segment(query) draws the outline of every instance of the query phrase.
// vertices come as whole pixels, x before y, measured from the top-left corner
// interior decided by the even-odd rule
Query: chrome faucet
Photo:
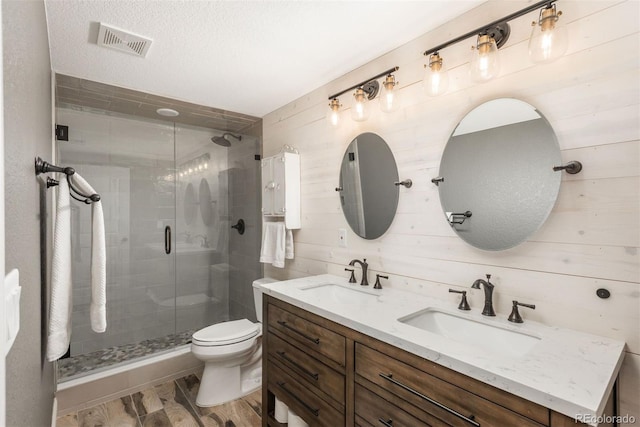
[[[209,248],[209,242],[207,236],[199,234],[193,237],[196,238],[202,238],[202,241],[200,247],[205,248]]]
[[[487,280],[479,279],[474,282],[471,287],[475,289],[479,289],[481,283],[483,286],[485,297],[485,302],[483,310],[481,315],[490,316],[495,316],[495,312],[493,308],[492,297],[494,285],[490,283],[491,274],[486,274]]]
[[[368,267],[368,265],[365,258],[363,261],[357,260],[359,259],[354,259],[348,264],[353,267],[356,263],[360,264],[360,265],[362,269],[362,279],[360,285],[363,286],[367,286],[369,285],[367,277]]]

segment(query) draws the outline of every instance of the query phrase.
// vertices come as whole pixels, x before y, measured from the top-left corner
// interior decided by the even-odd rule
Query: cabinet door
[[[272,179],[274,184],[273,193],[273,214],[278,215],[283,215],[285,212],[285,158],[284,154],[282,154],[272,158]]]
[[[274,213],[274,199],[273,194],[274,185],[272,168],[273,170],[273,158],[262,159],[261,167],[262,189],[262,213],[265,215],[270,215]]]

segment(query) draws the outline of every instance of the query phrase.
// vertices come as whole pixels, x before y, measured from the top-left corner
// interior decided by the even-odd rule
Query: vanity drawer
[[[312,427],[339,427],[345,425],[345,420],[344,413],[337,410],[317,395],[311,391],[309,387],[297,381],[276,363],[269,359],[267,366],[268,389]]]
[[[385,426],[400,427],[430,427],[430,425],[421,421],[408,413],[360,385],[356,383],[355,390],[355,411],[358,418],[373,426],[381,427]]]
[[[418,371],[421,366],[412,366],[356,342],[356,351],[355,362],[356,374],[375,384],[390,393],[453,426],[470,427],[479,425],[483,427],[496,426],[540,427],[542,425],[521,415],[423,371]]]
[[[268,333],[268,352],[269,356],[278,361],[312,387],[316,387],[323,392],[327,394],[327,397],[332,398],[342,405],[345,403],[345,377],[339,373],[292,345],[281,339],[273,333]]]
[[[345,365],[345,339],[344,337],[329,330],[298,315],[294,314],[273,305],[269,303],[268,308],[268,328],[276,330],[306,347],[325,356],[344,368]]]

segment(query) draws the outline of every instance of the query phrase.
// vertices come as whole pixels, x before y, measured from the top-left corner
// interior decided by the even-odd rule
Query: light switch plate
[[[347,248],[347,233],[346,229],[340,228],[339,230],[338,228],[338,233],[339,243],[338,241],[339,247]]]

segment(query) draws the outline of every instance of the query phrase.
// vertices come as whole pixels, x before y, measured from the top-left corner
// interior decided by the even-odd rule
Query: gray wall
[[[40,207],[50,207],[50,196],[43,190],[42,181],[34,176],[33,160],[38,154],[49,161],[52,149],[51,98],[51,72],[44,4],[41,0],[27,1],[3,1],[4,97],[5,146],[6,271],[19,268],[22,288],[21,317],[21,329],[6,361],[7,426],[50,426],[54,387],[53,365],[44,360],[45,331],[46,281],[40,274],[47,271],[41,259],[47,260],[48,250],[41,255],[41,247],[48,248],[46,236],[50,234],[51,216],[45,211],[41,214]],[[42,230],[41,221],[48,227]],[[40,233],[46,233],[42,241]]]

